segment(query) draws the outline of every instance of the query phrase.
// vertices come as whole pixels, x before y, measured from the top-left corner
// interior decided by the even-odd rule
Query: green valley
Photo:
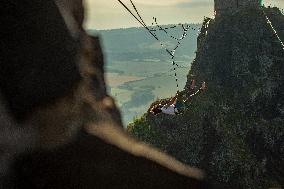
[[[150,34],[143,28],[128,28],[126,29],[103,30],[97,31],[93,30],[88,32],[95,34],[99,33],[102,39],[102,43],[104,47],[107,73],[108,90],[116,99],[121,110],[125,125],[132,121],[136,117],[141,116],[149,107],[152,102],[159,98],[164,98],[175,94],[176,90],[176,85],[173,67],[170,56]],[[183,40],[181,45],[176,52],[176,61],[178,65],[177,72],[181,91],[186,82],[188,71],[195,56],[197,36],[200,25],[196,24],[190,24],[191,28],[188,32],[188,36]],[[157,34],[162,43],[169,49],[172,50],[177,42],[166,35],[161,31],[158,31]],[[182,34],[181,26],[169,31],[169,35],[171,35],[179,38]],[[162,27],[169,27],[170,25]]]

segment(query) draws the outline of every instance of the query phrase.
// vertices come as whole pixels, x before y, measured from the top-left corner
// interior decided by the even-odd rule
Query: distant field
[[[124,84],[125,83],[132,81],[135,81],[144,79],[144,77],[129,76],[125,75],[120,75],[117,73],[107,73],[106,76],[106,81],[108,85],[112,88],[117,87]]]
[[[108,90],[115,99],[122,112],[125,126],[135,118],[146,112],[152,102],[159,98],[164,98],[172,96],[176,93],[176,85],[171,58],[167,52],[163,49],[161,49],[160,44],[149,35],[143,28],[130,28],[128,29],[122,29],[99,31],[89,31],[90,33],[99,34],[103,43],[106,62],[106,68],[107,74],[106,78],[108,86]],[[195,30],[190,31],[180,47],[176,52],[176,61],[179,66],[177,70],[179,81],[180,91],[184,86],[186,81],[186,77],[192,62],[195,56],[197,35],[199,31]],[[176,41],[167,39],[163,33],[159,33],[159,37],[162,37],[163,42],[169,49],[175,47]],[[176,28],[171,34],[177,37],[182,34],[180,28]],[[193,24],[192,27],[197,28],[201,26],[197,24]]]
[[[132,121],[136,117],[140,116],[147,111],[151,103],[155,100],[159,98],[164,98],[172,96],[176,93],[176,84],[173,70],[170,62],[167,63],[159,61],[154,61],[147,60],[143,61],[135,61],[115,62],[111,67],[111,71],[115,70],[119,73],[108,73],[107,76],[108,83],[110,87],[110,93],[114,96],[117,101],[119,106],[122,110],[124,121],[126,124]],[[186,81],[186,77],[190,66],[188,63],[180,62],[181,67],[177,69],[177,73],[179,80],[180,91],[184,86]]]
[[[128,90],[116,88],[112,88],[111,87],[110,92],[114,98],[115,98],[117,102],[120,107],[124,104],[128,102],[131,98],[131,97],[134,93],[135,91]]]
[[[160,62],[155,61],[155,62],[146,61],[142,60],[144,61],[115,61],[110,65],[106,67],[109,68],[112,70],[114,70],[124,72],[125,75],[143,77],[148,77],[158,73],[168,72],[171,68],[172,67],[171,62]]]

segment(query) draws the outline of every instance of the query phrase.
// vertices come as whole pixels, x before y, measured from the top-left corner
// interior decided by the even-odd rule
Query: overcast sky
[[[135,4],[140,12],[146,23],[149,25],[152,23],[152,18],[153,16],[157,17],[159,24],[165,24],[188,23],[201,23],[204,17],[205,16],[209,17],[213,17],[214,5],[214,0],[132,0]],[[117,0],[85,0],[86,5],[87,9],[87,20],[85,24],[87,29],[103,29],[124,28],[136,26],[140,26],[134,18],[119,4]],[[280,7],[282,10],[284,7],[284,0],[262,0],[267,5],[271,4]],[[129,0],[121,0],[130,7]]]

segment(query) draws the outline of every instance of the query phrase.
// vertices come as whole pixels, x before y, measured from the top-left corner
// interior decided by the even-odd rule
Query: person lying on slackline
[[[203,81],[201,88],[195,92],[196,93],[191,94],[189,98],[185,100],[179,99],[180,98],[180,92],[178,91],[174,97],[166,104],[165,105],[159,104],[152,107],[150,111],[152,114],[157,115],[161,113],[167,114],[170,115],[177,115],[182,113],[185,108],[186,110],[186,106],[185,104],[189,99],[190,98],[198,94],[202,91],[204,91],[206,87],[206,83],[204,82]],[[196,88],[195,84],[195,80],[192,80],[192,85],[191,83],[190,89],[192,89]]]

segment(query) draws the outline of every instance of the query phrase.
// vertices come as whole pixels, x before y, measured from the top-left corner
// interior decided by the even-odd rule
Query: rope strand
[[[173,37],[175,36],[170,35],[170,39],[171,38],[177,41],[177,44],[173,50],[171,51],[162,43],[154,32],[161,31],[165,32],[168,36],[169,34],[167,30],[172,29],[178,27],[176,26],[172,26],[168,28],[164,28],[158,24],[157,19],[158,18],[153,17],[154,22],[152,24],[151,30],[144,21],[138,10],[132,0],[130,0],[131,3],[133,8],[138,16],[138,17],[120,0],[117,1],[136,19],[152,36],[160,43],[161,47],[165,49],[167,53],[171,56],[175,79],[176,83],[177,91],[179,90],[179,83],[177,73],[178,64],[176,64],[175,59],[175,51],[180,47],[182,39],[183,40],[187,35],[188,30],[189,32],[190,27],[188,24],[186,27],[182,24],[178,24],[181,25],[183,32],[182,36],[179,38]],[[155,23],[158,29],[156,31],[153,27],[155,21]],[[191,29],[195,31],[195,29],[193,28]]]
[[[267,15],[264,10],[265,9],[262,10],[263,12],[267,22],[272,29],[274,33],[281,45],[283,50],[284,50],[284,44],[280,37],[279,36],[276,30],[272,24],[272,23]]]

